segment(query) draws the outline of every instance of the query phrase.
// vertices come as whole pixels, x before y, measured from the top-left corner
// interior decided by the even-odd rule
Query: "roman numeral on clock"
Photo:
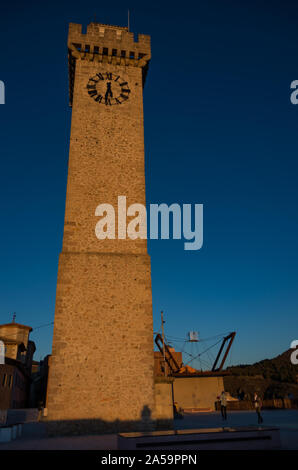
[[[91,79],[90,77],[86,87],[89,95],[95,102],[109,106],[117,105],[122,104],[128,100],[131,92],[128,82],[122,77],[113,72],[104,71],[96,73]]]

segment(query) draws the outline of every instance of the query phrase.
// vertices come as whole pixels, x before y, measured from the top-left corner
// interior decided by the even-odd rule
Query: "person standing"
[[[263,419],[261,415],[261,411],[262,403],[261,399],[257,393],[255,393],[254,396],[254,404],[256,411],[258,419],[258,424],[259,424],[263,423]]]
[[[219,398],[220,399],[221,407],[221,412],[222,418],[224,421],[227,420],[227,410],[226,412],[227,404],[227,396],[225,392],[226,391],[222,391],[222,392]]]

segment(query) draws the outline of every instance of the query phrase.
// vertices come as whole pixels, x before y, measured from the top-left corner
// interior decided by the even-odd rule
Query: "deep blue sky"
[[[290,83],[298,77],[298,7],[296,1],[238,1],[206,0],[197,2],[119,2],[78,1],[24,2],[10,1],[1,6],[0,29],[1,56],[0,77],[6,84],[6,105],[0,106],[1,196],[0,263],[0,322],[9,322],[15,310],[18,322],[36,326],[53,322],[58,256],[61,251],[71,110],[68,106],[67,57],[67,31],[69,22],[88,24],[96,14],[97,22],[126,25],[128,6],[131,13],[131,31],[152,35],[152,60],[144,93],[147,203],[204,203],[204,245],[202,251],[184,252],[182,241],[151,241],[153,301],[155,329],[160,328],[160,310],[164,309],[167,335],[184,338],[190,329],[198,330],[203,338],[234,330],[238,331],[230,363],[251,362],[282,353],[298,335],[298,271],[298,215],[297,155],[298,143],[298,107],[290,103]],[[46,327],[31,333],[37,345],[36,360],[51,351],[52,327]]]

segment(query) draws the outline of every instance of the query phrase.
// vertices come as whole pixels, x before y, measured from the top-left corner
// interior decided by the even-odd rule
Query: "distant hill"
[[[297,383],[298,365],[293,365],[290,360],[290,355],[294,351],[290,349],[272,359],[266,359],[256,363],[252,365],[245,365],[233,366],[226,368],[234,375],[261,376],[265,379],[270,379],[276,381],[290,383]]]
[[[293,350],[290,349],[272,359],[266,359],[251,365],[241,365],[228,367],[227,370],[231,374],[224,379],[226,389],[234,396],[238,395],[240,390],[250,396],[256,391],[261,392],[265,398],[283,398],[289,396],[298,397],[298,386],[297,382],[298,372],[298,365],[293,365],[290,360],[290,356]]]

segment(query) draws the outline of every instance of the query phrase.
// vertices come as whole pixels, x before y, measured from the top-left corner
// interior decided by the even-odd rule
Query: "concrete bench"
[[[280,448],[280,441],[279,428],[273,427],[255,427],[232,427],[201,429],[160,431],[145,433],[124,433],[118,434],[118,449],[121,450],[217,450],[254,450],[276,449]]]

